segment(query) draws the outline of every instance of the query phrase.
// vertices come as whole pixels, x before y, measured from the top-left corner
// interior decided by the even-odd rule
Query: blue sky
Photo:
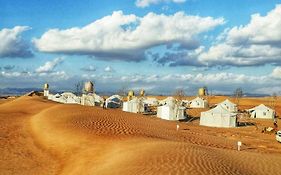
[[[14,87],[31,88],[38,88],[45,82],[49,82],[52,89],[59,90],[72,90],[77,81],[95,80],[97,92],[114,92],[123,87],[137,90],[144,87],[149,93],[168,94],[179,88],[183,88],[187,94],[194,95],[198,87],[207,86],[215,93],[232,93],[237,87],[242,87],[246,93],[280,93],[281,61],[281,8],[280,1],[246,0],[229,1],[221,0],[214,1],[198,0],[129,0],[115,1],[111,0],[97,1],[78,1],[64,0],[58,1],[46,0],[38,1],[32,0],[24,2],[19,0],[9,1],[1,0],[0,5],[0,55],[0,88]]]

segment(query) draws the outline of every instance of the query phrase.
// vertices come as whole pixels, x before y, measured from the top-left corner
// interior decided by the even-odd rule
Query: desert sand
[[[165,121],[152,116],[148,116],[123,112],[119,110],[108,109],[104,110],[98,107],[88,107],[76,105],[68,105],[55,103],[37,96],[24,96],[19,98],[0,103],[0,174],[20,174],[24,175],[37,174],[43,175],[48,174],[71,175],[81,174],[85,175],[92,174],[208,174],[241,174],[245,175],[266,174],[280,174],[281,150],[281,144],[275,141],[275,134],[260,133],[262,126],[273,126],[272,121],[264,120],[252,120],[258,125],[228,129],[203,127],[199,125],[198,115],[201,110],[193,111],[194,119],[190,122],[183,122]],[[242,98],[240,109],[251,107],[269,101],[265,98]],[[217,103],[227,97],[212,97],[211,103]],[[243,141],[242,151],[236,150],[237,141]],[[276,107],[279,117],[281,110],[279,102]],[[176,128],[177,124],[181,125],[177,132]],[[277,125],[281,126],[280,118]]]

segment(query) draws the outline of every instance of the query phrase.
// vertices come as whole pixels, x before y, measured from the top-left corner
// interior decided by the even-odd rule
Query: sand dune
[[[160,120],[158,118],[122,112],[121,110],[102,109],[97,107],[88,107],[76,105],[65,105],[51,102],[35,96],[36,97],[22,97],[12,101],[0,104],[0,153],[5,156],[0,157],[0,174],[61,174],[65,175],[78,174],[244,174],[277,174],[281,160],[281,145],[275,141],[273,134],[262,134],[259,129],[254,126],[230,129],[223,129],[203,127],[198,126],[198,119],[188,123],[183,123]],[[236,151],[236,144],[239,139],[244,143],[242,152]],[[273,125],[270,121],[257,120],[260,125]],[[240,104],[252,106],[251,99],[247,99]],[[176,124],[180,124],[180,130],[176,131]],[[216,101],[221,99],[212,99]]]

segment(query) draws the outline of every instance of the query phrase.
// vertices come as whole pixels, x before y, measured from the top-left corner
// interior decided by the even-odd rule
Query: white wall
[[[201,112],[200,123],[200,125],[214,127],[225,127],[227,128],[232,127],[236,127],[236,116],[232,116],[231,114],[221,114],[217,113],[217,114],[206,112]]]

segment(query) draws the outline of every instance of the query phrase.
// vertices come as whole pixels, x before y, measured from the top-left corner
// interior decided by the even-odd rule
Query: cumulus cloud
[[[279,67],[274,68],[274,70],[273,70],[271,75],[272,77],[277,79],[281,79],[281,67],[277,66]]]
[[[149,93],[164,94],[171,94],[175,91],[176,87],[184,87],[188,95],[194,95],[199,87],[206,85],[213,93],[230,94],[230,96],[237,87],[242,87],[243,91],[247,93],[256,93],[269,94],[264,91],[261,91],[274,86],[275,87],[279,87],[273,90],[277,92],[281,91],[281,83],[275,79],[272,75],[275,69],[270,74],[262,76],[257,76],[235,73],[220,72],[218,73],[198,73],[190,74],[192,73],[180,74],[155,74],[147,75],[143,74],[123,75],[109,75],[84,75],[83,78],[90,79],[95,79],[96,84],[103,90],[109,91],[116,90],[121,87],[125,85],[131,89],[137,89],[149,87]],[[108,87],[108,83],[112,84]],[[113,86],[116,89],[112,89]]]
[[[274,9],[269,12],[264,16],[257,14],[252,15],[250,21],[247,25],[243,26],[236,26],[232,28],[227,30],[221,35],[219,37],[220,42],[212,46],[204,53],[200,54],[198,58],[200,62],[207,64],[210,66],[215,65],[249,66],[254,66],[268,64],[280,64],[281,62],[281,5],[277,5]]]
[[[210,91],[214,93],[231,94],[237,87],[242,87],[243,91],[247,93],[251,93],[272,94],[272,92],[281,93],[281,82],[275,80],[280,79],[281,71],[281,67],[275,67],[270,74],[260,76],[248,75],[240,73],[229,73],[225,72],[213,73],[200,73],[166,74],[160,73],[148,75],[142,74],[118,75],[120,74],[102,74],[104,73],[96,74],[87,73],[80,76],[68,76],[66,72],[62,71],[56,71],[49,73],[41,73],[25,71],[20,72],[16,71],[12,72],[0,71],[1,82],[4,82],[5,86],[21,83],[22,86],[37,84],[41,87],[42,83],[48,82],[52,84],[52,86],[57,85],[57,89],[72,89],[77,81],[86,80],[94,80],[98,91],[107,92],[115,92],[119,89],[125,86],[128,88],[133,89],[148,88],[149,93],[162,94],[172,94],[177,87],[184,87],[188,95],[192,95],[196,94],[198,88],[206,85]]]
[[[36,71],[38,73],[49,73],[53,72],[56,67],[64,61],[64,58],[58,57],[60,58],[57,58],[51,61],[48,61],[43,65],[37,68]]]
[[[108,67],[105,67],[104,71],[107,72],[114,72],[114,69],[110,66],[106,66]]]
[[[208,31],[219,25],[224,24],[224,18],[219,18],[192,16],[187,15],[183,12],[178,12],[172,15],[169,15],[150,13],[142,17],[137,16],[133,14],[129,15],[125,15],[122,11],[115,11],[112,15],[103,17],[84,27],[80,28],[76,27],[64,30],[56,29],[51,29],[46,32],[39,38],[32,39],[39,51],[51,53],[56,53],[73,54],[94,56],[100,59],[107,60],[142,61],[146,58],[145,53],[147,50],[160,45],[169,45],[175,43],[177,43],[185,47],[196,44],[197,36],[200,34]]]
[[[137,0],[135,3],[137,7],[141,7],[142,8],[150,6],[152,4],[158,4],[163,2],[167,3],[171,2],[176,3],[183,3],[187,1],[185,0]]]
[[[20,81],[20,79],[25,78],[30,78],[35,79],[39,77],[52,78],[52,82],[53,81],[64,79],[68,79],[69,77],[66,73],[65,71],[56,71],[48,73],[41,73],[25,71],[21,71],[9,72],[2,71],[0,74],[0,77],[9,78],[17,78],[17,81]]]
[[[17,26],[11,29],[5,28],[1,30],[0,31],[0,58],[11,58],[18,57],[23,58],[32,57],[33,55],[30,49],[29,45],[26,41],[22,39],[21,34],[25,31],[30,30],[31,28],[27,26]]]

